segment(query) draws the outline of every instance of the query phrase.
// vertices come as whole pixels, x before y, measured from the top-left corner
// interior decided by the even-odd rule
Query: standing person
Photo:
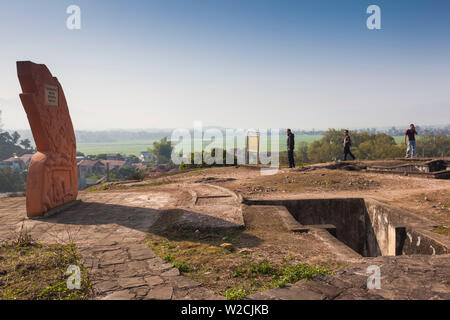
[[[295,147],[294,135],[291,131],[291,129],[287,129],[287,137],[288,135],[287,141],[287,145],[289,164],[289,168],[293,168],[295,167],[294,154],[294,145]]]
[[[344,140],[343,144],[344,148],[344,161],[348,160],[347,159],[347,155],[350,155],[355,161],[355,156],[351,153],[350,149],[351,143],[351,139],[348,130],[344,130]]]
[[[411,158],[414,158],[415,156],[416,150],[416,146],[415,135],[419,134],[416,131],[414,124],[410,124],[410,128],[406,130],[404,138],[404,142],[407,147],[406,154],[406,158],[408,158],[410,151],[411,153]],[[408,138],[408,144],[407,141],[407,136]]]

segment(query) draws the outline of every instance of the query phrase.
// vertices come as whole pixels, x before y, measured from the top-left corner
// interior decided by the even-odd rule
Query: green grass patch
[[[194,171],[189,171],[188,174],[193,175],[200,174],[204,172],[204,170],[192,170]]]
[[[173,265],[182,273],[188,273],[196,269],[190,266],[188,262],[184,261],[175,261]]]
[[[321,274],[330,274],[333,272],[326,267],[312,266],[308,264],[296,264],[286,263],[280,266],[273,266],[269,261],[266,260],[255,263],[251,261],[248,265],[243,268],[237,268],[234,272],[232,276],[242,278],[254,278],[260,275],[266,275],[270,276],[278,286],[284,286],[288,283],[294,283],[304,279],[309,280],[313,280],[314,275]]]
[[[450,237],[450,228],[446,227],[443,225],[439,225],[439,226],[432,230],[434,232],[440,234],[445,235]]]
[[[244,298],[247,294],[247,291],[244,289],[240,287],[237,288],[229,289],[225,291],[223,295],[229,300],[240,300]]]
[[[333,272],[325,266],[316,266],[303,263],[294,263],[292,255],[289,255],[277,263],[267,260],[260,260],[252,258],[252,253],[241,254],[238,250],[228,250],[219,246],[224,242],[231,243],[235,248],[239,248],[239,242],[245,240],[245,233],[241,231],[227,232],[209,232],[205,231],[197,232],[186,230],[152,230],[147,239],[146,243],[157,255],[178,269],[183,274],[201,283],[206,287],[230,299],[241,299],[248,295],[269,289],[279,287],[302,280],[313,280],[315,275],[322,274],[329,274]]]
[[[88,299],[91,295],[92,291],[92,287],[87,275],[87,271],[82,265],[81,259],[74,244],[58,245],[60,244],[49,245],[33,242],[29,236],[25,235],[21,235],[17,241],[13,243],[3,243],[0,247],[0,299],[7,300],[81,300]],[[69,289],[67,285],[69,275],[65,275],[67,270],[70,265],[79,266],[81,273],[81,289]]]

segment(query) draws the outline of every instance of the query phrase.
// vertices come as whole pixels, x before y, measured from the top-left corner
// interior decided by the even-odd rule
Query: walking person
[[[407,145],[406,156],[404,157],[408,158],[410,153],[411,153],[411,158],[415,158],[416,148],[416,144],[415,135],[417,135],[418,134],[415,128],[414,124],[410,124],[410,128],[406,130],[404,138],[404,143]],[[408,141],[407,143],[407,139],[408,137]]]
[[[293,168],[295,167],[294,154],[295,141],[294,140],[294,135],[291,130],[292,129],[287,129],[287,137],[288,135],[287,141],[287,145],[289,164],[289,168]]]
[[[349,155],[351,156],[353,160],[355,160],[355,156],[351,153],[350,149],[351,143],[351,139],[348,130],[344,130],[344,140],[343,144],[344,148],[344,161],[348,160],[347,159],[347,155]]]

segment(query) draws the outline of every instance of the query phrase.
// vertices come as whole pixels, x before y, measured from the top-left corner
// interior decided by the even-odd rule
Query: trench
[[[261,205],[284,206],[301,226],[325,229],[340,241],[363,257],[392,256],[398,255],[421,254],[430,255],[448,253],[447,244],[435,239],[433,235],[427,234],[402,220],[402,214],[396,209],[373,200],[367,200],[360,198],[348,198],[344,199],[310,199],[288,200],[245,200],[248,205]]]

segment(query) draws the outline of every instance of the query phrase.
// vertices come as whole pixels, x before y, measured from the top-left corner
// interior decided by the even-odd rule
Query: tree
[[[308,151],[308,143],[304,141],[301,141],[298,145],[298,147],[296,151],[296,162],[304,163],[308,163],[309,162]]]
[[[6,131],[1,131],[0,134],[0,160],[3,160],[12,157],[14,153],[18,155],[19,156],[29,152],[33,151],[30,146],[30,149],[25,149],[20,146],[15,144],[15,142],[16,138],[14,138]]]
[[[384,133],[354,132],[353,130],[350,134],[352,142],[352,148],[353,152],[358,159],[374,159],[393,158],[402,156],[405,151],[405,147],[396,145],[394,138]],[[309,147],[308,158],[313,162],[325,162],[338,160],[343,158],[343,130],[329,129],[321,139],[312,143]]]
[[[31,141],[28,139],[23,139],[25,140],[21,140],[19,144],[25,149],[30,150],[32,150],[33,149],[31,145]]]
[[[444,134],[435,134],[430,133],[425,135],[417,137],[417,153],[426,157],[431,157],[450,156],[450,137]]]
[[[394,138],[384,133],[370,135],[370,139],[369,139],[359,144],[357,149],[355,150],[355,154],[357,158],[370,160],[375,159],[381,159],[401,157],[404,153],[404,147],[396,145]]]
[[[18,156],[22,155],[26,153],[31,153],[35,151],[31,146],[31,142],[27,139],[21,141],[19,146],[17,144],[20,138],[20,134],[16,131],[11,134],[8,132],[2,129],[3,124],[1,118],[1,109],[0,112],[0,160],[3,160],[12,157],[15,152]],[[25,141],[25,144],[22,143]]]
[[[20,138],[20,134],[16,131],[14,131],[11,137],[12,137],[12,140],[13,144],[17,144],[18,143]]]
[[[341,146],[331,141],[326,141],[322,138],[323,139],[315,141],[310,144],[309,149],[308,157],[312,163],[316,163],[323,162],[334,161],[341,158],[343,151]]]
[[[26,181],[26,173],[14,170],[8,167],[0,169],[0,193],[9,192],[14,192],[25,191]]]
[[[136,156],[132,154],[131,153],[128,157],[131,163],[140,163],[140,159]]]
[[[170,164],[171,162],[171,156],[173,147],[172,146],[171,141],[169,141],[167,137],[165,137],[159,141],[157,141],[153,142],[153,146],[150,150],[149,148],[148,151],[153,153],[156,159],[158,164]]]
[[[142,180],[145,178],[145,174],[143,170],[140,170],[137,168],[129,166],[125,166],[127,167],[121,167],[117,169],[116,169],[111,173],[111,177],[114,178],[121,180],[130,180],[128,179],[135,180]]]
[[[95,155],[95,160],[106,160],[107,158],[107,154],[99,154]]]

